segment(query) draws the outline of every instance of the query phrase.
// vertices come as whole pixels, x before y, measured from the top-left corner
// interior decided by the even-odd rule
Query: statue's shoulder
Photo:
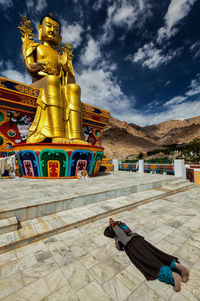
[[[31,55],[37,48],[37,47],[41,45],[40,43],[35,43],[34,41],[30,40],[28,41],[27,41],[26,45],[23,45],[25,49],[24,48],[25,52],[25,56],[27,57]]]

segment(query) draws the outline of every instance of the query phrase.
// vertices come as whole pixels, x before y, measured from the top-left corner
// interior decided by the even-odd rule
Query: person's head
[[[109,221],[109,225],[112,227],[114,225],[114,221],[110,216]]]
[[[62,38],[60,34],[61,28],[59,21],[54,18],[54,17],[50,15],[48,16],[44,16],[41,20],[39,26],[38,24],[39,39],[43,41],[46,41],[55,46],[59,44],[60,44]]]

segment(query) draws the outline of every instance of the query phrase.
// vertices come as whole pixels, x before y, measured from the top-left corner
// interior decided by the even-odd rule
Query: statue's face
[[[55,21],[48,17],[46,17],[43,19],[42,26],[41,24],[38,28],[41,35],[43,41],[47,41],[55,45],[57,45],[59,41],[60,37],[60,28],[59,24]]]

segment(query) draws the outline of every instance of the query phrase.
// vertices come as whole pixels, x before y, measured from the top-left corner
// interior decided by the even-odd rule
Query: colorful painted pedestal
[[[32,177],[59,178],[76,177],[78,170],[85,170],[89,176],[96,176],[99,170],[103,156],[103,149],[104,148],[90,145],[66,144],[40,143],[36,144],[22,144],[13,147],[17,157],[22,176],[27,177]]]

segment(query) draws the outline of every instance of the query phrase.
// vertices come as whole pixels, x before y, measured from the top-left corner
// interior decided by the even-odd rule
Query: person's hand
[[[115,221],[111,218],[109,218],[109,224],[112,228],[114,225]]]

